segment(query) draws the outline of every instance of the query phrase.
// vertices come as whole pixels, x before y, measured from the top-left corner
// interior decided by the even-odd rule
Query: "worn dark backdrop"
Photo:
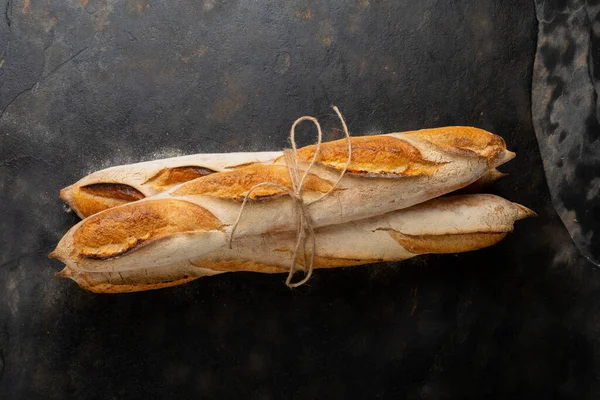
[[[539,24],[538,49],[534,65],[532,99],[532,113],[534,126],[544,163],[544,168],[555,208],[580,251],[590,261],[600,268],[600,104],[597,100],[600,87],[600,0],[572,0],[554,1],[536,0],[536,7]]]
[[[0,91],[0,399],[75,398],[305,398],[597,398],[600,393],[600,276],[581,258],[551,204],[532,125],[531,89],[537,30],[534,1],[450,0],[326,2],[320,1],[205,1],[0,0]],[[519,156],[503,169],[511,174],[494,188],[498,194],[537,210],[539,219],[519,222],[515,233],[493,248],[467,254],[422,257],[410,262],[317,272],[308,285],[292,291],[283,285],[284,277],[239,273],[203,279],[176,288],[126,295],[94,295],[52,275],[62,267],[45,256],[77,218],[63,210],[57,190],[97,168],[161,157],[198,152],[274,150],[285,146],[289,124],[303,114],[317,115],[330,130],[336,126],[329,105],[339,105],[354,135],[455,124],[473,125],[499,133]]]

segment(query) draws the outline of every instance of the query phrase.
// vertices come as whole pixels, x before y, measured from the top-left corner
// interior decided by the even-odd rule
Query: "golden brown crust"
[[[250,163],[227,167],[236,169],[227,173],[215,174],[213,170],[197,166],[185,166],[163,169],[146,182],[156,191],[164,191],[177,184],[191,182],[178,192],[178,194],[204,194],[231,199],[242,199],[249,189],[256,184],[267,181],[282,184],[289,188],[289,178],[286,170],[280,166],[276,167]],[[348,172],[352,174],[386,177],[430,175],[443,164],[426,160],[419,150],[407,141],[391,136],[351,137],[353,152]],[[486,158],[489,164],[504,162],[515,155],[506,151],[506,144],[501,137],[481,129],[471,127],[451,126],[446,127],[405,132],[401,134],[425,140],[446,150],[460,155],[477,155]],[[78,187],[74,186],[61,191],[61,197],[76,210],[80,216],[86,217],[104,210],[144,198],[144,194],[129,185],[116,183],[99,183]],[[336,141],[323,143],[317,161],[326,166],[342,171],[348,158],[346,138]],[[251,199],[259,199],[282,195],[282,191],[273,187],[263,187],[252,193]],[[323,192],[330,183],[314,175],[306,182],[305,189]],[[301,160],[310,161],[317,146],[306,146],[298,151]],[[206,180],[193,183],[195,179],[213,175],[213,180]],[[235,184],[230,188],[218,188],[229,183]],[[250,173],[251,177],[241,177],[246,173]],[[200,188],[203,184],[211,187]]]
[[[142,199],[145,197],[140,191],[126,184],[112,183],[97,183],[80,187],[74,186],[64,189],[60,192],[60,197],[73,207],[77,211],[80,216],[85,217],[95,214],[106,209],[116,207],[134,201]]]
[[[100,283],[86,280],[84,276],[81,276],[80,279],[75,280],[78,285],[82,288],[91,291],[95,293],[108,294],[135,292],[159,289],[180,285],[194,280],[198,278],[190,276],[178,279],[158,282],[140,282],[118,283]]]
[[[94,215],[84,221],[74,234],[73,243],[74,249],[78,256],[99,259],[106,259],[120,255],[150,241],[159,239],[172,234],[196,231],[207,231],[221,228],[221,223],[217,218],[204,208],[192,203],[180,200],[166,199],[161,199],[129,204]]]
[[[248,162],[244,163],[225,166],[224,169],[228,170],[237,169],[253,165],[257,164],[257,162]]]
[[[177,184],[190,181],[194,179],[212,174],[217,172],[211,169],[198,166],[179,166],[181,167],[167,168],[163,169],[145,182],[148,183],[158,191],[163,191]]]
[[[362,265],[379,262],[383,260],[377,259],[359,259],[339,258],[320,256],[316,255],[315,258],[314,267],[319,269],[328,268],[346,267]],[[298,258],[298,263],[302,265],[303,260],[300,258]]]
[[[63,278],[69,278],[76,282],[82,288],[97,293],[104,293],[108,294],[134,292],[170,287],[186,283],[199,278],[201,275],[190,273],[184,273],[174,272],[170,269],[152,270],[149,274],[147,270],[142,270],[118,272],[96,272],[78,271],[67,266],[55,275],[56,277]]]
[[[497,243],[509,233],[505,232],[493,232],[456,234],[442,235],[406,235],[392,230],[388,231],[389,235],[411,253],[418,254],[425,254],[434,253],[439,254],[456,253],[476,250],[490,246]]]
[[[506,142],[499,136],[478,128],[458,126],[448,126],[450,127],[435,128],[406,132],[402,133],[424,139],[445,149],[460,154],[476,154],[486,158],[490,165],[502,154],[506,151]]]
[[[216,261],[210,260],[204,260],[190,261],[191,264],[197,267],[209,269],[216,271],[231,272],[243,272],[276,273],[288,272],[287,268],[281,266],[265,264],[250,260],[229,259],[231,260],[220,260]]]
[[[517,210],[517,218],[515,219],[519,220],[527,218],[534,218],[538,216],[537,213],[530,209],[524,206],[517,203],[513,203]]]
[[[108,197],[128,201],[134,201],[143,199],[145,196],[136,189],[127,184],[113,183],[97,183],[86,185],[81,187],[81,191],[95,196]]]
[[[260,183],[267,182],[274,183],[286,187],[288,191],[292,189],[287,167],[279,165],[261,165],[257,164],[227,172],[222,172],[196,179],[182,185],[171,194],[175,196],[196,195],[203,195],[216,197],[224,199],[241,200],[246,196],[250,189]],[[309,174],[303,187],[305,192],[318,192],[325,193],[332,187],[332,183],[313,174]],[[253,191],[250,196],[250,200],[265,199],[286,194],[281,189],[273,186],[262,186]]]
[[[133,276],[129,270],[122,273],[78,272],[68,266],[56,274],[57,277],[73,279],[81,288],[97,293],[108,294],[135,292],[165,288],[187,283],[200,277],[189,273],[184,274],[180,277],[174,276],[172,271],[166,269],[162,271],[154,271],[150,274],[145,273],[141,270]],[[223,272],[247,272],[270,273],[288,273],[288,267],[274,265],[270,265],[248,260],[231,259],[218,261],[204,260],[198,260],[189,264],[208,270]],[[315,256],[315,268],[329,268],[353,266],[376,262],[381,260],[359,260]]]
[[[425,159],[416,147],[403,140],[388,136],[351,137],[352,149],[352,156],[348,169],[348,173],[387,176],[409,176],[430,175],[438,169],[442,164]],[[321,144],[320,151],[317,158],[317,162],[341,171],[345,167],[348,157],[347,139],[342,139]],[[316,145],[311,145],[298,150],[299,159],[307,162],[311,161],[316,150]]]
[[[220,260],[216,261],[210,260],[199,260],[190,263],[194,266],[209,269],[216,271],[229,272],[247,272],[270,273],[286,273],[290,270],[288,266],[272,265],[258,262],[251,260],[229,259],[231,260]],[[320,269],[325,268],[332,268],[353,266],[379,262],[382,260],[368,259],[354,259],[326,257],[316,255],[314,262],[314,268]],[[298,256],[297,262],[301,269],[304,261],[301,256]]]

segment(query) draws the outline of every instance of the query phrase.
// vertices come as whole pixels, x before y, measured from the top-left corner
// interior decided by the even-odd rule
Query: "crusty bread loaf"
[[[80,217],[84,218],[106,209],[155,195],[176,185],[217,172],[228,171],[255,163],[268,163],[282,156],[282,152],[258,152],[252,153],[201,154],[113,167],[92,173],[61,191],[60,196]],[[354,138],[354,144],[360,143],[361,151],[356,153],[349,172],[357,174],[397,174],[405,177],[430,173],[436,169],[436,163],[423,158],[415,147],[406,142],[394,140],[393,137],[381,138],[376,144],[370,143],[370,137]],[[505,147],[501,138],[476,128],[462,127],[446,127],[407,132],[402,134],[428,140],[450,151],[458,153],[473,153],[485,157],[493,164],[504,153]],[[325,165],[343,167],[346,160],[346,144],[343,140],[324,145],[318,160]],[[481,180],[473,184],[469,192],[477,192],[483,185],[491,183],[489,178],[499,178],[499,176],[484,175]],[[314,146],[310,146],[301,150],[300,155],[305,161],[313,154]],[[377,170],[383,166],[387,166],[386,172]]]
[[[61,259],[65,264],[87,271],[156,268],[200,257],[225,246],[240,208],[240,201],[257,182],[273,181],[291,189],[289,174],[281,158],[272,164],[255,164],[198,178],[175,187],[156,196],[102,211],[77,224],[65,235],[52,255]],[[514,153],[507,151],[503,140],[491,133],[473,128],[440,128],[433,133],[424,131],[352,138],[352,160],[347,173],[333,192],[322,200],[306,207],[315,228],[368,218],[415,205],[463,187],[475,181],[489,170],[514,157]],[[256,190],[236,231],[236,238],[294,230],[294,202],[279,189],[266,187],[264,191]],[[323,143],[318,165],[312,169],[304,187],[303,199],[309,203],[329,190],[342,168],[344,140]],[[313,157],[314,146],[299,150],[299,158],[304,161]]]
[[[513,230],[513,224],[517,220],[535,215],[531,210],[495,195],[473,195],[451,196],[436,199],[404,209],[360,221],[324,227],[316,230],[316,251],[315,268],[331,268],[407,259],[420,254],[433,253],[454,253],[475,250],[495,244]],[[76,264],[67,266],[58,276],[71,278],[85,289],[101,293],[115,293],[154,289],[185,283],[197,278],[226,272],[245,271],[268,273],[287,273],[295,242],[294,232],[283,232],[263,235],[246,236],[235,241],[232,249],[222,248],[192,260],[186,260],[168,265],[125,270],[99,269],[92,271],[81,270]],[[298,257],[298,263],[302,265],[302,257]]]
[[[197,154],[113,167],[94,172],[75,183],[61,190],[60,196],[79,217],[84,218],[106,209],[156,195],[177,185],[194,179],[214,173],[234,169],[241,166],[267,162],[281,156],[281,152],[256,152],[248,153]]]

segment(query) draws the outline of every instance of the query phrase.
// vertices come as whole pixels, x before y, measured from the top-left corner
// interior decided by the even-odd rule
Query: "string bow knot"
[[[244,210],[252,192],[260,187],[269,186],[277,188],[291,197],[294,201],[294,211],[296,223],[297,238],[286,283],[288,287],[293,288],[303,285],[311,278],[314,267],[316,243],[315,235],[308,209],[309,206],[327,197],[337,186],[346,173],[351,161],[352,149],[350,137],[346,123],[338,108],[334,105],[333,108],[341,122],[348,145],[348,157],[345,165],[340,175],[328,191],[315,200],[307,203],[303,199],[303,190],[304,184],[319,156],[322,140],[322,129],[317,119],[310,116],[303,116],[295,121],[290,130],[290,141],[293,149],[284,149],[284,157],[291,183],[291,190],[284,186],[273,182],[262,182],[252,187],[245,196],[235,223],[232,228],[229,238],[229,248],[232,248],[233,237],[241,219]],[[295,129],[298,124],[305,121],[311,121],[317,128],[317,141],[313,157],[303,173],[299,165],[299,158],[297,146],[295,140]],[[291,282],[297,268],[297,259],[300,251],[303,257],[303,270],[307,271],[304,278],[297,282]],[[307,257],[307,248],[306,243],[310,239],[310,258]]]

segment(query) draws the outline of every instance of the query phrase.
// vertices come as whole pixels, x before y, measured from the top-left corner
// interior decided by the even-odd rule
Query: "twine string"
[[[349,132],[344,119],[337,107],[332,106],[341,122],[348,146],[348,156],[344,168],[329,190],[316,199],[308,203],[304,202],[302,197],[304,184],[311,170],[316,163],[320,153],[322,141],[322,129],[317,119],[310,116],[304,116],[297,119],[292,125],[290,132],[290,140],[292,148],[284,150],[284,158],[287,168],[291,185],[291,190],[284,186],[273,182],[262,182],[252,187],[244,197],[239,213],[230,233],[228,243],[231,250],[234,235],[238,227],[250,196],[256,189],[268,186],[276,188],[282,191],[293,199],[294,212],[296,221],[296,241],[286,282],[287,287],[293,288],[303,285],[311,278],[315,260],[316,240],[314,231],[308,210],[308,206],[322,200],[335,190],[346,173],[350,164],[352,155],[352,147]],[[295,139],[295,130],[297,125],[305,121],[311,121],[317,129],[317,141],[312,159],[301,175],[297,145]],[[303,279],[297,282],[292,282],[296,270],[298,254],[302,254],[303,268],[306,273]],[[307,240],[309,240],[309,251],[307,252]],[[306,257],[309,252],[310,258]]]

